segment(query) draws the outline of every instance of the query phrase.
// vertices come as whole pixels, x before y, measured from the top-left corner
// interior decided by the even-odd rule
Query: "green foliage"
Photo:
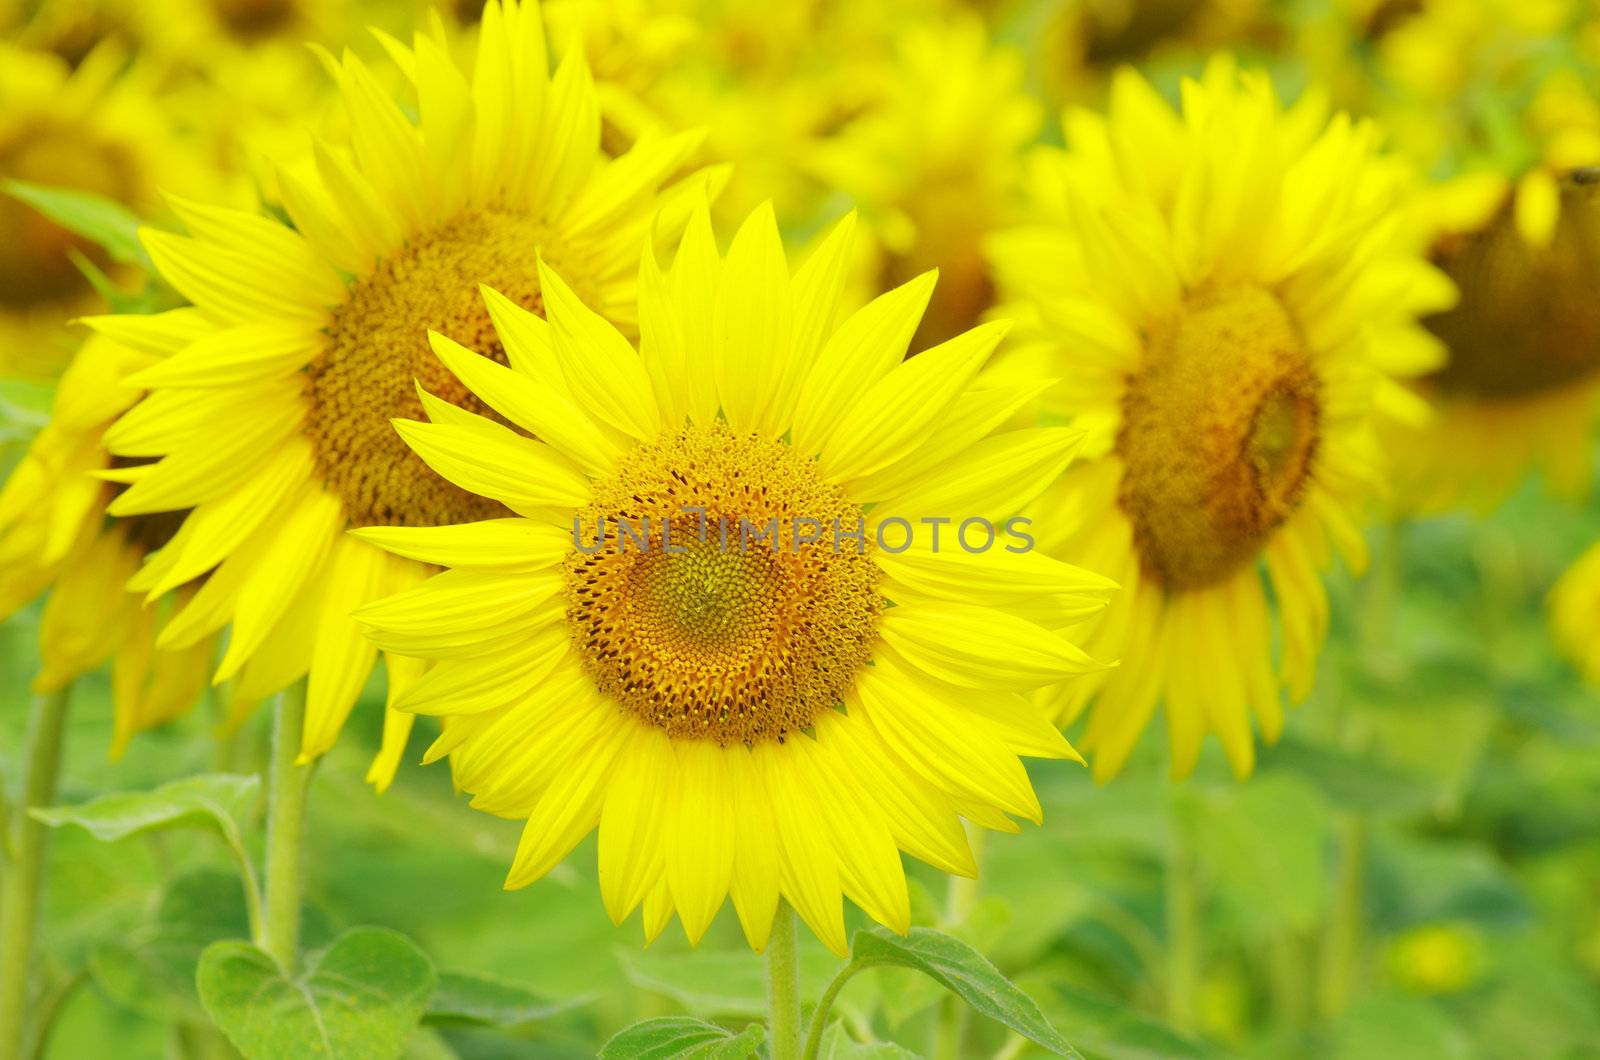
[[[689,1012],[710,1018],[757,1018],[765,1015],[767,1003],[765,971],[760,961],[751,959],[748,951],[694,951],[673,954],[622,949],[616,954],[627,978],[636,986],[671,998]],[[837,960],[819,948],[802,947],[800,959],[801,997],[816,997],[837,968]]]
[[[385,1060],[400,1056],[408,1039],[418,1026],[435,986],[435,970],[426,955],[404,936],[384,928],[362,927],[346,931],[325,949],[307,955],[305,972],[290,977],[261,949],[247,942],[225,941],[212,944],[201,956],[197,978],[199,995],[207,1012],[247,1060],[273,1060],[284,1057],[325,1057],[331,1060]]]
[[[905,938],[880,927],[857,932],[852,941],[851,962],[858,967],[886,965],[908,968],[928,976],[982,1015],[998,1022],[1058,1056],[1077,1057],[1076,1051],[1050,1024],[1035,1001],[1016,987],[973,947],[951,935],[925,928],[913,927]]]
[[[80,805],[33,809],[32,816],[52,827],[77,824],[102,841],[113,841],[154,830],[184,826],[196,826],[214,829],[232,846],[242,845],[238,818],[255,801],[260,785],[259,777],[218,774],[206,774],[173,781],[148,792],[112,792]]]
[[[883,1041],[859,1042],[852,1038],[842,1021],[837,1021],[829,1026],[820,1040],[817,1060],[914,1060],[916,1054],[892,1042]]]
[[[203,1024],[208,1020],[197,993],[196,974],[202,952],[215,941],[249,938],[250,928],[240,881],[231,874],[202,869],[177,877],[167,889],[152,923],[139,927],[129,939],[109,939],[96,946],[88,968],[96,986],[114,1002],[151,1019]]]
[[[519,986],[474,973],[445,971],[438,974],[436,985],[426,1007],[423,1022],[434,1025],[471,1025],[502,1028],[513,1028],[544,1020],[574,1007],[579,1002],[572,1000],[551,1000]]]
[[[153,271],[153,265],[137,234],[143,223],[134,213],[115,201],[96,194],[76,189],[46,186],[12,179],[4,181],[0,189],[30,206],[69,230],[102,247],[115,262],[139,267],[146,272]]]
[[[743,1060],[756,1054],[764,1038],[762,1026],[753,1023],[737,1034],[705,1021],[687,1017],[661,1017],[640,1022],[624,1029],[604,1045],[599,1054],[600,1060]]]

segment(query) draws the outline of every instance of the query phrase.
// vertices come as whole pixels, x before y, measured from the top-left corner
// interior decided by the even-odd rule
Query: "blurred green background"
[[[1193,782],[1169,784],[1160,725],[1125,775],[1102,789],[1071,763],[1032,763],[1046,813],[1044,827],[988,837],[983,878],[974,892],[912,865],[916,919],[967,937],[1037,999],[1060,1031],[1088,1057],[1580,1058],[1600,1055],[1600,705],[1550,647],[1543,600],[1555,577],[1600,530],[1600,513],[1556,503],[1531,484],[1493,517],[1418,521],[1374,533],[1371,575],[1334,577],[1334,625],[1315,692],[1248,783],[1233,783],[1214,742]],[[762,969],[726,908],[703,946],[690,951],[675,927],[645,949],[637,919],[613,928],[596,893],[592,839],[547,879],[514,894],[500,889],[519,826],[467,810],[443,767],[406,766],[389,794],[377,796],[360,779],[378,738],[382,687],[377,677],[338,749],[318,767],[311,800],[308,946],[352,924],[384,924],[415,938],[442,968],[488,973],[540,996],[505,1029],[428,1026],[411,1041],[411,1057],[581,1057],[639,1017],[688,1011],[738,1028],[764,1011]],[[58,1010],[46,1057],[229,1055],[184,1000],[183,972],[210,938],[244,934],[239,886],[222,844],[197,832],[173,831],[106,844],[71,826],[53,835],[42,941]],[[106,762],[110,707],[103,677],[75,689],[60,799],[64,804],[209,769],[253,770],[265,758],[265,714],[222,742],[203,711],[135,741],[123,762]],[[913,972],[884,971],[855,978],[839,1002],[857,1028],[921,1053],[932,1035],[941,993]],[[0,766],[14,779],[35,656],[36,608],[0,626]],[[808,937],[802,941],[806,996],[814,997],[838,963]],[[1028,1052],[974,1015],[974,1042],[1008,1056]]]

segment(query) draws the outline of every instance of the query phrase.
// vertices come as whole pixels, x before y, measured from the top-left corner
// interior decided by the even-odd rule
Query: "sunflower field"
[[[0,1060],[498,1060],[507,1059],[1585,1060],[1600,1053],[1600,5],[1588,0],[0,0]]]

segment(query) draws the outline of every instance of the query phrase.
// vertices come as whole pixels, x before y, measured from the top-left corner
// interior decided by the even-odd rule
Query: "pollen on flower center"
[[[1436,259],[1462,291],[1458,306],[1425,322],[1447,344],[1451,360],[1433,379],[1441,391],[1470,397],[1514,399],[1556,389],[1600,371],[1600,306],[1594,295],[1600,284],[1600,203],[1589,185],[1573,185],[1563,195],[1561,218],[1548,247],[1530,246],[1518,232],[1509,209],[1504,212],[1482,234],[1448,241],[1437,249]]]
[[[579,655],[598,687],[634,716],[679,738],[712,739],[723,745],[783,739],[837,705],[870,655],[882,606],[876,562],[853,538],[834,535],[856,531],[862,513],[783,442],[738,434],[721,424],[685,428],[634,450],[610,478],[597,484],[593,503],[577,517],[581,542],[566,562],[568,622]]]
[[[1255,556],[1262,542],[1296,507],[1310,474],[1318,440],[1321,407],[1316,380],[1295,327],[1277,298],[1260,288],[1248,287],[1196,297],[1148,337],[1146,361],[1127,384],[1117,450],[1125,467],[1118,501],[1133,524],[1135,543],[1145,569],[1171,590],[1199,588],[1221,581]]]
[[[415,239],[350,288],[346,302],[334,310],[325,348],[307,367],[304,386],[309,408],[304,429],[313,442],[323,483],[342,497],[352,525],[440,525],[506,515],[498,503],[467,493],[436,475],[406,446],[391,425],[391,418],[424,418],[415,384],[444,400],[474,412],[488,414],[487,407],[442,366],[427,343],[430,328],[502,363],[507,359],[480,297],[479,284],[487,284],[534,312],[543,313],[536,266],[546,233],[545,226],[522,215],[485,210],[464,212],[441,227]]]

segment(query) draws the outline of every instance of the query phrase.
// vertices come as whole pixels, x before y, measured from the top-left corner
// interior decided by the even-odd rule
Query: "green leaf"
[[[28,441],[48,422],[55,388],[47,384],[17,379],[0,380],[0,442]]]
[[[121,204],[98,195],[80,190],[47,186],[9,179],[2,186],[4,191],[71,231],[99,245],[117,262],[138,266],[148,271],[153,270],[153,264],[137,236],[142,223],[137,216]]]
[[[756,1054],[764,1038],[764,1030],[759,1024],[752,1024],[736,1035],[722,1027],[691,1017],[655,1017],[632,1025],[619,1032],[600,1049],[599,1060],[734,1060],[743,1060]]]
[[[526,988],[478,974],[446,971],[439,973],[437,983],[422,1020],[429,1025],[472,1025],[508,1028],[543,1020],[584,1003],[582,999],[553,1000],[534,993]]]
[[[1188,1038],[1146,1015],[1119,1002],[1058,981],[1047,983],[1040,981],[1040,994],[1056,1021],[1073,1028],[1074,1043],[1092,1060],[1202,1060],[1219,1054]]]
[[[153,1019],[204,1023],[207,1019],[194,983],[201,953],[216,940],[249,938],[249,924],[239,878],[234,874],[212,870],[201,870],[176,878],[165,892],[153,923],[130,939],[102,942],[90,956],[89,971],[99,989],[118,1005]]]
[[[842,1021],[836,1021],[825,1031],[819,1044],[817,1060],[916,1060],[916,1054],[894,1043],[878,1041],[866,1043],[857,1042],[849,1034]]]
[[[1059,1056],[1078,1057],[1076,1052],[1047,1021],[1036,1002],[1005,978],[980,952],[961,940],[931,929],[913,927],[904,939],[882,927],[857,932],[852,941],[852,960],[856,963],[886,964],[915,969],[935,980],[981,1014],[997,1021]]]
[[[252,775],[206,774],[171,782],[148,792],[113,792],[79,805],[31,809],[31,816],[53,828],[75,823],[103,841],[114,841],[139,833],[176,826],[214,827],[233,847],[241,844],[237,819],[255,799],[260,779]]]
[[[212,1019],[247,1060],[275,1060],[282,1057],[323,1057],[332,1060],[390,1060],[399,1056],[417,1027],[435,986],[435,974],[429,958],[403,935],[378,927],[356,927],[338,937],[328,948],[308,955],[304,972],[291,980],[268,953],[249,943],[226,941],[213,944],[202,954],[197,979],[200,998]]]

